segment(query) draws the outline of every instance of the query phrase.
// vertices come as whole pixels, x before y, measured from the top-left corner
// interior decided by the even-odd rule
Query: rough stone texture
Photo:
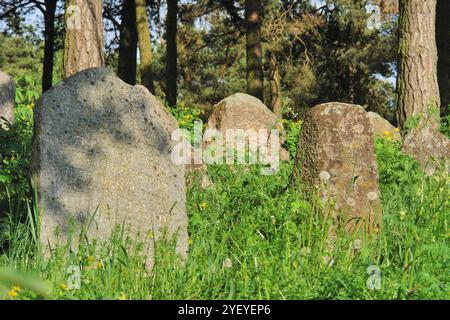
[[[401,142],[402,140],[401,136],[399,132],[397,132],[396,128],[388,121],[375,112],[368,112],[367,114],[368,116],[374,132],[375,137],[389,137],[393,140]]]
[[[414,157],[422,166],[427,174],[431,175],[443,165],[447,171],[450,160],[450,140],[445,135],[430,127],[426,126],[427,127],[418,128],[411,130],[406,136],[402,147],[402,151]]]
[[[261,129],[259,128],[271,129],[276,124],[277,118],[260,100],[250,95],[241,93],[236,93],[224,99],[213,107],[213,111],[208,122],[208,127],[217,129],[221,131],[229,128],[246,130],[249,129]]]
[[[214,106],[207,124],[207,128],[216,129],[221,132],[225,133],[227,129],[240,129],[245,131],[251,129],[257,130],[262,129],[269,129],[276,128],[280,130],[280,143],[283,144],[285,139],[285,133],[282,124],[278,121],[278,117],[272,112],[257,98],[247,94],[240,93],[236,93],[224,99]],[[280,152],[280,160],[288,160],[289,154],[283,148]]]
[[[0,71],[0,125],[5,127],[4,120],[5,118],[8,122],[13,123],[14,121],[14,111],[15,89],[15,85],[14,81],[11,77],[4,73]]]
[[[318,187],[322,199],[325,204],[336,204],[332,210],[337,226],[344,227],[349,231],[354,230],[357,225],[369,232],[378,230],[381,222],[380,195],[378,181],[378,171],[374,151],[373,130],[366,112],[361,106],[339,103],[327,103],[316,106],[308,111],[305,116],[302,132],[299,142],[297,153],[293,181],[295,185],[299,180]]]
[[[41,241],[47,251],[49,243],[52,247],[66,239],[73,221],[77,231],[88,223],[91,216],[98,208],[95,218],[88,231],[88,237],[103,240],[108,238],[116,224],[124,224],[132,239],[138,238],[145,241],[148,257],[147,263],[150,268],[153,262],[153,238],[160,236],[166,228],[170,235],[178,233],[177,252],[184,256],[187,251],[187,218],[185,206],[185,167],[173,165],[170,155],[173,145],[169,134],[178,127],[176,121],[163,105],[142,86],[129,86],[105,68],[95,68],[82,71],[46,92],[36,106],[35,119],[35,139],[33,143],[33,182],[37,185],[41,211]]]

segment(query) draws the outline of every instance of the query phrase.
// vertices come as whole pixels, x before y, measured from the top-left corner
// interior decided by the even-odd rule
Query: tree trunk
[[[120,41],[119,46],[118,67],[117,76],[130,85],[135,85],[136,81],[137,53],[137,41],[136,14],[135,0],[123,0],[122,15],[122,19],[120,27]]]
[[[441,102],[441,116],[445,117],[445,116],[449,115],[450,95],[450,20],[448,16],[450,12],[450,0],[437,0],[436,34],[437,38],[438,54],[438,77]]]
[[[155,89],[153,81],[152,58],[152,49],[151,42],[150,27],[147,13],[147,9],[146,0],[136,0],[136,16],[137,32],[139,44],[140,60],[140,65],[141,81],[142,85],[146,87],[152,94],[155,94]]]
[[[420,126],[428,125],[436,129],[439,125],[439,111],[440,101],[437,77],[437,52],[435,32],[436,0],[400,0],[400,7],[399,34],[399,58],[397,88],[398,94],[397,111],[399,123],[403,129],[411,117],[418,117]]]
[[[55,31],[55,25],[54,27],[55,20],[56,4],[57,0],[45,0],[44,29],[44,58],[43,67],[42,88],[43,93],[52,87],[52,83],[54,63],[54,53]]]
[[[281,82],[280,78],[278,62],[276,56],[271,53],[270,56],[270,68],[271,72],[270,77],[270,104],[272,112],[281,118],[282,109],[281,96]]]
[[[67,0],[66,5],[66,30],[64,52],[63,77],[66,78],[71,76],[82,70],[93,67],[99,67],[104,65],[104,57],[103,53],[104,45],[104,40],[102,16],[102,0]]]
[[[263,101],[263,77],[262,58],[261,35],[261,0],[246,0],[245,3],[246,38],[247,68],[247,92]]]
[[[166,27],[167,31],[166,40],[167,45],[166,58],[166,101],[169,106],[175,106],[177,103],[177,19],[178,7],[177,0],[168,0],[167,19]]]

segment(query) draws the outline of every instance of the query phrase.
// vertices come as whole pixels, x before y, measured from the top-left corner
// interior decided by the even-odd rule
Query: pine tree
[[[147,9],[146,0],[135,0],[136,2],[137,33],[138,34],[140,57],[140,62],[141,82],[148,90],[154,94],[155,90],[153,81],[152,60],[152,49],[151,42],[150,27],[147,13]]]
[[[178,4],[178,0],[168,0],[167,2],[168,6],[167,11],[166,34],[166,42],[167,46],[166,51],[166,101],[169,106],[175,106],[177,103],[177,80],[178,76],[177,65],[177,26]]]
[[[399,41],[399,57],[397,86],[398,96],[397,112],[399,123],[402,128],[406,128],[408,120],[413,117],[418,117],[421,126],[428,125],[434,128],[439,127],[439,111],[440,101],[437,77],[437,52],[435,32],[436,0],[400,0]]]
[[[118,60],[118,67],[117,74],[119,78],[131,85],[135,85],[136,81],[137,55],[137,42],[136,13],[135,0],[124,0],[122,6],[122,18],[120,28],[119,53]]]
[[[245,0],[245,15],[246,37],[247,68],[247,93],[256,97],[263,101],[264,101],[264,95],[262,59],[261,29],[262,17],[262,9],[261,0]]]
[[[63,78],[67,78],[82,70],[93,67],[99,67],[104,65],[104,41],[102,13],[102,0],[67,0],[66,7],[66,31],[64,49]]]
[[[445,116],[449,115],[450,95],[450,20],[448,16],[450,12],[450,0],[437,0],[436,34],[437,38],[438,54],[438,77],[441,102],[441,116],[445,117]]]

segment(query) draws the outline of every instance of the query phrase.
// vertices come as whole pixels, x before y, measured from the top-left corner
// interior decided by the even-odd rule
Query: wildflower
[[[395,130],[396,132],[400,132],[400,128],[398,126]]]
[[[273,225],[277,224],[276,223],[276,219],[274,215],[271,215],[271,220]]]
[[[94,263],[95,259],[93,256],[88,256],[87,259],[87,263],[88,265],[92,265]]]
[[[122,293],[119,298],[119,300],[128,300],[128,298],[126,294]]]
[[[229,258],[225,258],[222,265],[224,269],[225,268],[231,268],[232,266],[232,260]]]
[[[193,244],[193,240],[191,239],[189,239],[188,242],[189,245],[192,245]]]
[[[201,208],[204,209],[207,207],[207,203],[206,202],[202,202],[200,205]]]
[[[103,269],[104,267],[104,265],[102,261],[100,260],[96,262],[96,264],[95,268],[98,269]]]
[[[319,175],[320,179],[323,181],[328,181],[331,177],[330,173],[326,171],[322,171]]]
[[[367,198],[371,201],[374,201],[378,199],[378,194],[375,192],[370,192],[367,194]]]
[[[9,292],[8,293],[9,296],[14,299],[18,294],[21,290],[22,289],[18,286],[13,286]]]
[[[385,131],[384,130],[383,135],[387,137],[390,136],[391,133],[389,131]]]
[[[362,241],[359,239],[355,239],[353,243],[353,249],[357,251],[359,251],[361,249]]]
[[[67,291],[69,289],[66,283],[62,283],[61,282],[60,287],[63,291]]]

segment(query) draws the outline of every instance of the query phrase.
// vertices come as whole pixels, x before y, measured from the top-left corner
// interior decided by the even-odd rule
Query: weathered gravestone
[[[314,107],[306,113],[296,156],[294,175],[294,185],[301,181],[318,187],[322,201],[329,205],[335,219],[335,226],[340,226],[350,231],[358,229],[370,232],[378,230],[381,223],[380,196],[377,165],[374,152],[374,145],[373,130],[366,112],[361,106],[339,103],[326,103]]]
[[[375,137],[381,137],[401,142],[401,136],[397,129],[388,121],[375,112],[368,112],[367,114],[368,116],[374,132]]]
[[[6,127],[5,120],[10,123],[14,123],[14,111],[15,89],[15,85],[14,81],[11,77],[4,73],[0,71],[0,126]]]
[[[73,228],[76,234],[88,226],[88,237],[99,241],[108,239],[115,225],[124,225],[131,238],[144,241],[149,254],[147,263],[151,268],[153,253],[153,239],[159,237],[165,229],[169,235],[177,235],[177,252],[184,256],[187,251],[187,218],[185,204],[184,166],[175,166],[171,160],[171,150],[173,146],[170,137],[172,131],[178,128],[175,118],[142,86],[129,86],[104,67],[84,70],[46,92],[36,105],[35,114],[35,135],[33,145],[33,181],[38,189],[39,203],[41,210],[41,241],[46,250],[66,240]],[[95,212],[94,221],[89,222]]]
[[[448,167],[450,162],[450,141],[446,136],[430,126],[425,126],[412,129],[406,136],[402,147],[402,151],[416,159],[421,165],[427,175],[432,175],[437,170],[443,169],[448,171]]]
[[[236,93],[224,99],[215,105],[213,108],[207,124],[207,128],[212,129],[216,129],[225,135],[227,129],[254,130],[257,132],[262,129],[267,130],[269,135],[271,129],[278,129],[281,145],[284,141],[284,137],[285,133],[282,125],[279,121],[279,118],[272,112],[257,98],[247,94],[240,93]],[[284,149],[280,147],[280,159],[284,161],[289,159],[289,153]]]

